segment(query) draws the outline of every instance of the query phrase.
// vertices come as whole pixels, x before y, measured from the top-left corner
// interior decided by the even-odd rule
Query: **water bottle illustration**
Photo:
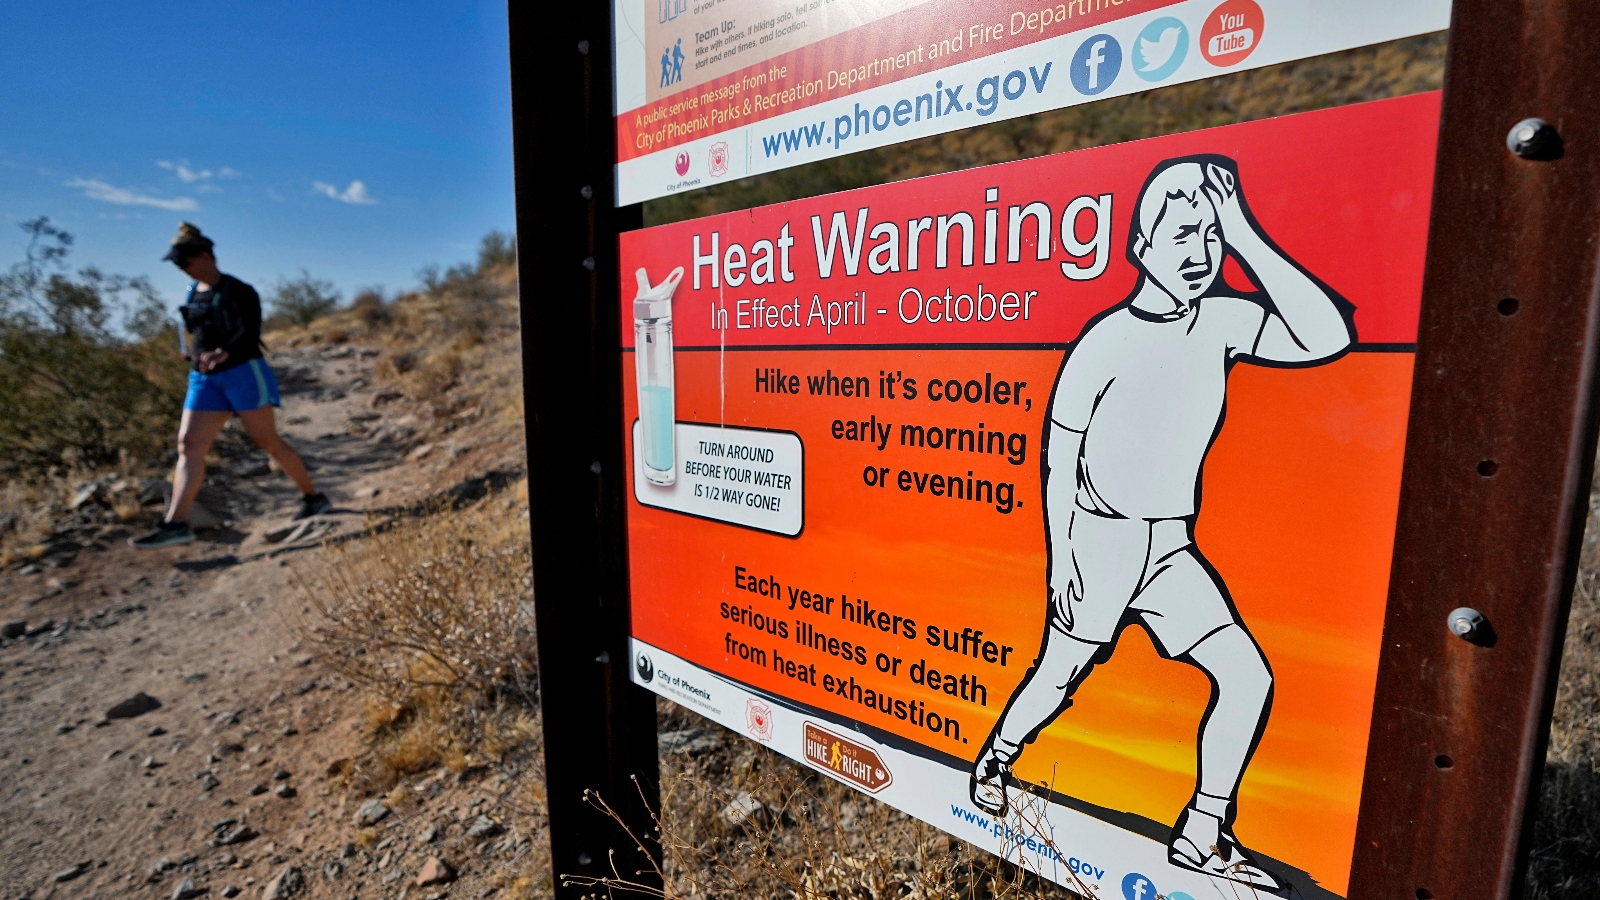
[[[675,403],[671,299],[685,272],[681,266],[672,271],[662,282],[652,287],[646,270],[642,267],[636,271],[638,290],[634,303],[635,359],[641,427],[641,453],[645,479],[653,484],[670,485],[675,482]]]

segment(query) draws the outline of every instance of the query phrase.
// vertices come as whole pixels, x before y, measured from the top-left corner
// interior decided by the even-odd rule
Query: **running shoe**
[[[331,502],[322,492],[302,496],[299,509],[292,517],[293,520],[301,520],[327,512],[332,508]]]
[[[143,536],[129,540],[129,544],[136,549],[151,550],[191,543],[196,538],[190,526],[185,520],[184,522],[163,522],[157,529]]]

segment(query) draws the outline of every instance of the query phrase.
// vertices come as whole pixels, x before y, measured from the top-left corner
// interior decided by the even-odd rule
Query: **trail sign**
[[[1600,213],[1600,104],[1586,82],[1600,60],[1600,8],[1556,1],[1539,9],[1467,0],[1455,3],[1445,91],[872,187],[642,231],[638,206],[613,207],[621,175],[608,9],[553,24],[511,10],[533,542],[555,871],[594,875],[632,841],[582,798],[599,790],[639,835],[656,800],[652,690],[963,837],[1064,881],[1063,867],[1112,897],[1242,890],[1358,898],[1513,895],[1520,877],[1593,456]],[[1277,22],[1230,0],[1213,33],[1187,19],[1186,64],[1264,58]],[[1119,36],[1120,65],[1155,74],[1168,63],[1156,10],[1139,19],[1137,61]],[[1084,84],[1113,57],[1108,46],[1077,59]],[[711,155],[734,176],[737,152]]]
[[[1161,890],[1206,891],[1217,878],[1276,893],[1291,884],[1306,897],[1346,894],[1379,658],[1412,374],[1439,96],[1426,94],[956,172],[623,234],[620,264],[628,289],[683,272],[673,301],[674,384],[663,406],[647,387],[625,392],[622,428],[641,473],[640,436],[677,429],[671,486],[636,478],[628,515],[634,657],[657,671],[635,681],[747,735],[746,705],[771,708],[768,746],[815,766],[824,726],[880,760],[894,783],[835,772],[917,817],[1070,886],[1095,888],[1068,859],[1091,860],[1115,882],[1130,872],[1161,873]],[[620,335],[624,384],[658,352],[632,326]],[[711,497],[690,510],[661,497]]]
[[[1068,106],[1443,29],[1448,22],[1448,0],[1306,2],[1299,0],[857,0],[849,2],[614,0],[617,203],[627,204],[917,138]]]

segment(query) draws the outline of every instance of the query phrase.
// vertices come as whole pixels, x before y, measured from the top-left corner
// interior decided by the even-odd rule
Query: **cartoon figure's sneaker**
[[[1253,861],[1232,833],[1215,817],[1191,807],[1185,809],[1174,829],[1169,845],[1169,862],[1177,867],[1242,884],[1261,892],[1288,897],[1288,884],[1262,868]]]
[[[1012,762],[1004,758],[989,744],[980,755],[975,764],[970,783],[970,796],[974,805],[993,816],[1004,816],[1008,809],[1007,789],[1012,783]]]

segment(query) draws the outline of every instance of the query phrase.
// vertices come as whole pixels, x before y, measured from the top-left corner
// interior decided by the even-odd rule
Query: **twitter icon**
[[[1135,40],[1131,57],[1131,68],[1142,79],[1149,82],[1160,81],[1172,75],[1185,59],[1190,38],[1189,31],[1182,21],[1174,17],[1166,16],[1151,21],[1143,28]]]

